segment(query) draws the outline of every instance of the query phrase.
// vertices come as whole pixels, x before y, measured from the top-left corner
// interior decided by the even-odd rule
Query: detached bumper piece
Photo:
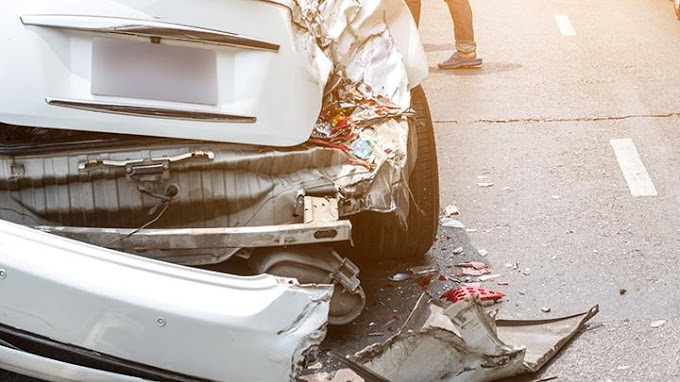
[[[0,220],[0,299],[2,307],[0,318],[0,367],[44,379],[63,381],[73,380],[66,371],[73,370],[79,381],[98,380],[111,375],[107,367],[116,362],[131,374],[121,380],[136,380],[131,368],[148,373],[135,375],[160,379],[155,373],[163,373],[162,380],[277,381],[289,381],[297,376],[306,352],[324,339],[332,290],[330,285],[299,285],[296,280],[267,275],[244,277],[199,270],[135,256],[64,238]],[[86,358],[101,355],[100,363],[79,365],[70,359],[66,362],[22,349],[37,344],[54,346]]]
[[[410,316],[397,334],[384,342],[370,346],[355,355],[353,361],[358,364],[357,371],[361,372],[366,368],[392,382],[423,381],[459,382],[466,381],[491,381],[540,370],[599,310],[598,305],[585,312],[565,317],[543,320],[496,320],[487,313],[476,296],[447,306],[436,300],[429,301],[428,297],[422,296]]]

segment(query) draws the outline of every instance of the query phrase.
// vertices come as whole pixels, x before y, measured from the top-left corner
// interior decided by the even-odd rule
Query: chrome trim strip
[[[280,45],[224,31],[149,20],[97,16],[77,15],[25,15],[20,17],[22,24],[36,26],[83,31],[96,33],[126,35],[146,37],[153,39],[162,39],[233,47],[278,52]]]
[[[47,105],[70,108],[98,112],[155,118],[186,120],[196,121],[215,122],[242,123],[255,123],[258,118],[251,116],[245,116],[183,109],[151,107],[125,104],[112,103],[97,101],[50,98],[46,98]]]

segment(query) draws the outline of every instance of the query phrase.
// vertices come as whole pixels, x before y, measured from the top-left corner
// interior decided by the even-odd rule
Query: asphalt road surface
[[[443,3],[432,1],[424,12],[421,31],[432,69],[425,88],[430,98],[439,147],[442,207],[453,202],[462,211],[461,222],[479,231],[468,233],[472,245],[488,250],[487,260],[511,285],[501,288],[510,298],[501,307],[501,315],[512,317],[552,317],[585,310],[598,303],[602,309],[591,326],[536,378],[558,376],[560,381],[647,381],[680,380],[680,284],[678,258],[680,251],[680,24],[674,17],[672,3],[664,0],[522,1],[485,0],[472,2],[479,56],[486,60],[482,69],[450,72],[436,69],[436,64],[451,53],[450,23]],[[611,140],[629,139],[618,160]],[[658,195],[634,197],[631,191],[649,190],[650,182]],[[504,264],[517,262],[528,272],[508,271]],[[635,147],[643,169],[636,165],[630,147]],[[663,327],[651,328],[650,321],[667,320]],[[494,182],[493,188],[479,188],[477,182]],[[551,307],[551,313],[542,313],[541,307]],[[636,176],[646,171],[648,178]]]
[[[430,101],[438,142],[442,207],[456,204],[467,229],[442,229],[437,244],[427,258],[428,263],[445,264],[464,259],[483,260],[510,285],[502,286],[488,281],[488,286],[509,295],[499,306],[501,316],[515,318],[547,318],[583,311],[598,303],[601,312],[565,350],[539,374],[517,379],[521,381],[557,376],[559,381],[680,381],[680,268],[676,259],[680,252],[680,22],[675,19],[670,0],[520,0],[472,0],[478,51],[485,64],[478,70],[441,71],[435,66],[452,52],[451,23],[444,2],[425,0],[420,29],[431,66],[431,76],[424,85]],[[324,346],[348,355],[368,344],[385,338],[406,316],[421,291],[414,284],[386,284],[386,277],[415,264],[387,264],[364,268],[361,276],[369,296],[367,309],[360,319],[347,327],[331,329]],[[0,381],[28,381],[23,378],[0,372]],[[654,320],[667,321],[656,329],[649,325]],[[453,249],[462,245],[466,252],[454,256]],[[450,286],[434,283],[435,293]],[[475,249],[488,250],[488,255],[480,258]],[[493,187],[479,187],[477,183],[493,183]],[[505,266],[520,263],[517,270]],[[368,334],[383,331],[383,336]]]
[[[454,247],[460,244],[489,251],[484,259],[508,286],[485,284],[509,296],[499,307],[502,318],[548,318],[584,311],[599,303],[600,312],[588,327],[539,374],[515,380],[530,381],[556,376],[558,381],[659,381],[680,380],[680,284],[678,260],[680,253],[680,23],[675,18],[671,1],[661,0],[542,1],[472,0],[479,57],[485,60],[480,70],[439,70],[436,65],[452,53],[451,23],[444,2],[426,0],[420,28],[432,71],[425,85],[436,125],[442,208],[452,203],[462,212],[458,218],[468,229],[446,231],[428,258],[433,263],[450,264]],[[328,344],[352,353],[369,341],[359,335],[373,321],[378,327],[391,318],[390,305],[401,315],[404,308],[385,299],[391,297],[381,291],[383,305],[369,305],[363,327],[351,330],[331,329]],[[664,326],[652,328],[651,321],[666,320]],[[395,292],[410,298],[419,291]],[[481,188],[477,183],[494,183],[493,187]],[[506,264],[518,264],[518,269],[506,268]],[[381,310],[378,320],[371,310]]]

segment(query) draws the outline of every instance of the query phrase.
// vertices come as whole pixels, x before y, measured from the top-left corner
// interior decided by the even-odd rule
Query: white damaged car
[[[25,0],[0,4],[0,253],[0,368],[52,381],[154,380],[173,381],[292,381],[303,366],[306,353],[324,339],[326,324],[345,324],[358,316],[366,303],[355,262],[423,256],[434,241],[439,207],[437,163],[431,118],[421,83],[427,75],[427,65],[415,25],[402,0],[224,0],[220,1],[78,0]]]

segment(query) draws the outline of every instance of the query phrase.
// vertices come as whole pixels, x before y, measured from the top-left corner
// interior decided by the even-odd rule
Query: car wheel
[[[354,247],[352,251],[359,262],[363,259],[380,260],[400,260],[420,258],[425,255],[434,242],[438,226],[439,198],[439,186],[437,158],[433,125],[427,100],[424,90],[420,86],[412,90],[411,108],[416,112],[414,118],[410,119],[410,126],[415,129],[417,140],[417,159],[409,180],[409,187],[412,195],[406,229],[402,228],[394,214],[383,214],[371,212],[362,213],[352,219]]]

